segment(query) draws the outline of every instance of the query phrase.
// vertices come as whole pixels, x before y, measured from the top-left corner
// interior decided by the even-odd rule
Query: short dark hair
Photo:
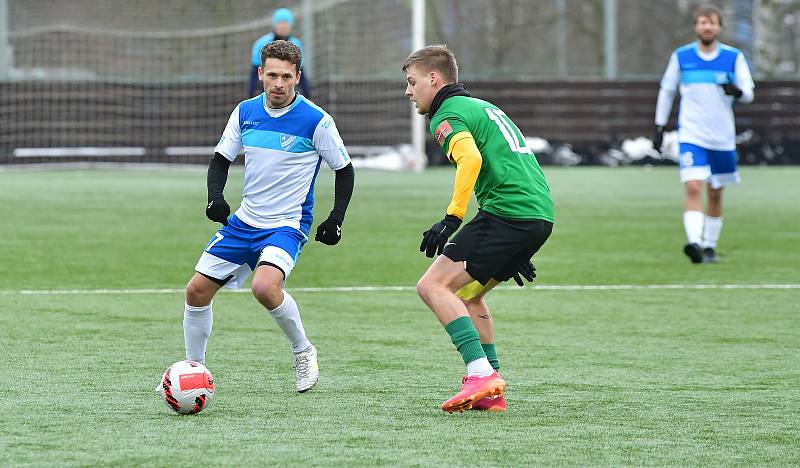
[[[721,27],[722,25],[722,14],[720,9],[714,5],[710,4],[701,4],[696,10],[694,14],[694,23],[696,24],[700,17],[709,17],[716,16]]]
[[[267,58],[275,58],[289,62],[295,65],[297,72],[300,72],[300,68],[302,60],[302,54],[300,48],[291,42],[283,40],[276,40],[263,46],[261,50],[261,66],[263,67]]]
[[[407,72],[410,67],[414,66],[420,68],[423,72],[435,71],[439,72],[445,80],[450,83],[454,83],[458,81],[458,66],[454,54],[443,44],[438,45],[431,45],[420,49],[408,56],[402,67],[402,72]]]

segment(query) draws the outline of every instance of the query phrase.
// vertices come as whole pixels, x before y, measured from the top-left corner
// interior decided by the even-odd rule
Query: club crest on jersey
[[[449,136],[453,131],[451,126],[447,120],[444,120],[437,128],[435,134],[435,139],[438,144],[442,145],[447,136]]]
[[[293,145],[297,138],[295,135],[283,134],[281,134],[280,141],[281,147],[285,150],[287,150]]]

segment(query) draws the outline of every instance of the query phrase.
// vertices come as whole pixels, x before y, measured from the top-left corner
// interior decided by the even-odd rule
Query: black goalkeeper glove
[[[427,257],[432,258],[436,255],[441,254],[448,238],[458,229],[462,222],[462,220],[456,216],[447,214],[443,220],[435,224],[428,230],[423,233],[423,239],[420,246],[420,251],[425,253]]]
[[[524,287],[523,277],[529,282],[533,282],[534,278],[536,278],[535,267],[531,261],[529,261],[522,266],[521,266],[517,273],[516,272],[512,277],[519,287]]]
[[[730,82],[720,85],[724,91],[726,95],[732,96],[737,99],[743,95],[743,91],[734,84]]]
[[[315,237],[315,240],[327,245],[336,245],[341,239],[341,229],[342,221],[330,215],[325,221],[318,225]]]
[[[664,126],[656,125],[654,130],[653,139],[653,147],[655,150],[660,152],[663,144]]]
[[[225,198],[218,198],[209,202],[206,209],[206,216],[212,221],[221,223],[226,227],[228,224],[227,219],[231,212],[230,207],[224,199]]]

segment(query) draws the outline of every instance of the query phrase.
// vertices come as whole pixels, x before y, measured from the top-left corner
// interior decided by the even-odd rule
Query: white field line
[[[800,284],[661,284],[639,285],[630,284],[610,285],[539,285],[526,288],[521,288],[514,286],[501,286],[495,289],[510,291],[539,290],[544,291],[647,290],[725,290],[748,289],[767,289],[771,290],[790,289],[800,289]],[[0,295],[99,295],[130,294],[171,294],[184,292],[184,288],[162,288],[158,289],[60,289],[38,290],[27,289],[17,290],[0,290]],[[288,288],[292,292],[392,292],[399,291],[403,292],[416,290],[411,286],[353,286],[351,287],[310,287]],[[250,293],[250,288],[232,289],[222,288],[227,291],[234,293]]]

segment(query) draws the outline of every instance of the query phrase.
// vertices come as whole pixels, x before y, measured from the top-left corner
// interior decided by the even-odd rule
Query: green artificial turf
[[[181,290],[215,227],[204,218],[205,174],[201,171],[0,171],[0,436],[0,465],[296,465],[503,466],[548,465],[794,465],[800,458],[800,289],[745,289],[736,285],[800,284],[800,171],[796,168],[745,168],[742,185],[727,189],[719,265],[691,265],[682,253],[681,190],[675,169],[545,168],[556,202],[557,229],[537,258],[537,286],[494,291],[488,301],[495,317],[498,353],[509,388],[507,414],[443,414],[438,405],[458,389],[464,365],[441,328],[412,287],[430,262],[418,250],[420,234],[445,213],[454,172],[444,169],[417,174],[359,171],[342,243],[333,248],[309,241],[288,284],[301,309],[306,330],[320,352],[321,381],[309,394],[296,394],[288,342],[248,292],[222,292],[215,301],[215,320],[207,361],[218,385],[214,402],[198,416],[175,416],[152,390],[166,367],[183,356]],[[681,285],[734,285],[726,289],[575,289],[570,285]],[[332,197],[332,174],[323,171],[317,187],[317,222],[324,218]],[[231,205],[237,205],[242,171],[233,170],[226,191]],[[396,291],[307,290],[337,286],[404,286]]]

